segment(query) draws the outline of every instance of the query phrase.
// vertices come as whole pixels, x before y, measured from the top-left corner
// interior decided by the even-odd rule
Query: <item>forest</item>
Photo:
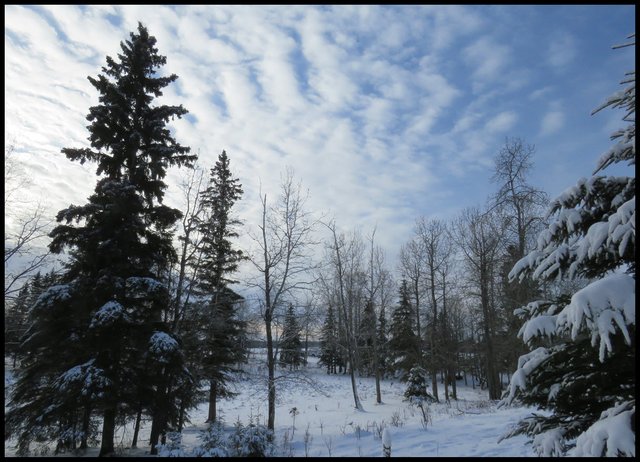
[[[401,245],[399,256],[387,255],[376,239],[377,229],[343,229],[335,218],[308,208],[309,192],[290,167],[282,170],[279,191],[261,191],[257,232],[246,229],[235,208],[245,198],[232,153],[221,149],[214,167],[208,168],[167,124],[189,113],[183,106],[161,105],[163,91],[180,77],[160,73],[167,60],[142,22],[91,81],[100,101],[87,114],[89,148],[63,148],[67,160],[96,167],[95,189],[86,202],[60,210],[51,222],[39,207],[22,214],[18,234],[5,236],[5,364],[16,377],[9,391],[5,385],[5,447],[10,440],[19,456],[33,455],[37,444],[50,444],[55,454],[79,454],[95,446],[102,457],[116,454],[116,428],[128,422],[134,430],[130,447],[137,447],[141,425],[150,422],[148,455],[166,455],[166,448],[191,423],[196,408],[206,405],[207,443],[197,455],[264,455],[275,439],[278,399],[289,386],[285,377],[316,363],[326,375],[348,379],[353,410],[365,411],[359,381],[370,377],[377,405],[385,403],[385,379],[402,385],[404,396],[426,423],[430,406],[458,401],[460,384],[482,390],[497,407],[520,405],[545,410],[522,419],[505,439],[525,435],[537,455],[635,456],[635,177],[605,175],[614,164],[635,165],[635,72],[623,76],[622,87],[595,110],[614,109],[624,113],[609,150],[601,155],[591,178],[568,180],[566,191],[554,199],[530,182],[530,174],[536,159],[536,145],[517,137],[507,137],[494,158],[491,180],[494,190],[481,207],[466,207],[451,220],[416,216],[411,239]],[[237,398],[238,379],[257,350],[265,371],[265,418],[236,428],[234,448],[250,447],[249,454],[224,449],[219,405]],[[12,147],[5,147],[5,206],[17,196],[25,179]],[[170,167],[181,171],[181,210],[164,204]],[[17,257],[30,262],[20,273],[6,270]],[[33,241],[47,237],[47,254],[33,253]],[[50,255],[60,255],[62,264],[53,270],[45,265]],[[248,236],[254,251],[239,248],[239,236]]]

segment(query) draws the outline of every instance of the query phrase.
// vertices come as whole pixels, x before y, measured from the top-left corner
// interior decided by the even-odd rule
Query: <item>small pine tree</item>
[[[548,412],[524,419],[508,435],[526,434],[532,438],[535,451],[542,455],[563,455],[573,448],[573,456],[635,456],[635,176],[594,176],[590,179],[582,179],[552,202],[549,215],[556,218],[539,236],[537,248],[516,263],[510,274],[511,279],[527,277],[543,280],[570,280],[576,277],[589,278],[590,283],[570,296],[532,302],[518,312],[525,321],[518,334],[531,350],[519,360],[502,404],[516,401],[543,409]],[[596,112],[607,106],[624,108],[626,127],[611,136],[618,142],[601,157],[594,174],[615,163],[635,164],[635,72],[631,72],[623,82],[627,87],[607,100]]]
[[[281,367],[289,367],[290,370],[295,370],[304,364],[304,358],[300,334],[301,330],[297,322],[292,303],[290,303],[285,317],[281,340],[280,341],[280,349],[279,362]]]
[[[413,404],[428,402],[436,402],[435,398],[428,392],[428,385],[427,372],[420,366],[414,366],[409,372],[407,378],[407,387],[404,393],[405,400]]]
[[[390,330],[390,339],[388,343],[389,352],[392,363],[391,367],[404,381],[412,367],[420,362],[420,352],[419,339],[413,329],[413,310],[410,304],[406,280],[403,280],[400,290],[400,300],[392,315],[392,320]]]

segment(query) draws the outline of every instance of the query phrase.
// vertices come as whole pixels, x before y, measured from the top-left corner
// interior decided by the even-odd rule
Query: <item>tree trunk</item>
[[[82,435],[81,440],[80,449],[87,449],[88,445],[88,438],[90,422],[90,415],[91,411],[89,405],[86,405],[84,409],[83,415],[82,426]]]
[[[381,380],[379,367],[376,365],[375,381],[376,385],[376,403],[378,404],[382,404],[381,393]]]
[[[210,381],[209,400],[209,404],[208,417],[206,421],[211,423],[215,422],[216,418],[216,411],[217,389],[217,382],[213,381]]]
[[[486,354],[486,364],[487,384],[489,391],[489,399],[496,400],[500,398],[500,387],[495,366],[495,355],[492,334],[492,320],[490,302],[490,293],[488,281],[487,282],[488,273],[486,272],[481,276],[483,279],[481,290],[481,302],[484,319],[483,326],[485,340]]]
[[[184,424],[185,411],[185,407],[184,400],[181,400],[179,415],[178,426],[178,432],[182,432]]]
[[[103,427],[101,445],[99,457],[111,456],[114,455],[114,441],[115,427],[116,409],[115,406],[105,410],[103,416]]]
[[[268,307],[265,318],[265,322],[267,342],[267,355],[268,377],[268,429],[274,431],[275,421],[275,403],[276,399],[275,380],[275,361],[273,347],[273,341],[271,325],[271,314]]]
[[[447,372],[446,369],[443,371],[444,383],[445,401],[449,402],[449,386],[448,388],[449,382],[449,377]]]
[[[452,398],[455,400],[457,400],[457,372],[455,369],[454,372],[452,374]]]
[[[150,436],[150,447],[151,445],[150,454],[153,455],[157,455],[158,451],[157,446],[159,442],[160,431],[160,427],[159,416],[156,414],[152,420],[152,424]]]
[[[376,404],[382,404],[381,393],[380,375],[379,356],[380,354],[377,342],[377,330],[375,321],[374,319],[373,341],[374,363],[375,378],[376,394]]]
[[[140,405],[137,412],[135,424],[134,429],[133,438],[131,446],[131,448],[136,448],[138,439],[141,420],[142,412],[142,405]]]
[[[164,383],[158,385],[158,399],[156,404],[156,408],[154,411],[150,439],[151,448],[150,453],[152,455],[157,455],[157,447],[161,434],[163,439],[162,442],[163,445],[166,437],[167,419],[167,410],[168,402],[167,402],[170,390]],[[165,371],[162,371],[163,382],[169,378],[164,378]]]
[[[437,372],[438,362],[437,339],[437,302],[435,290],[435,273],[434,262],[430,260],[430,274],[431,280],[430,285],[431,301],[433,309],[432,331],[431,336],[431,365],[432,385],[433,395],[437,402],[439,399],[438,395]]]

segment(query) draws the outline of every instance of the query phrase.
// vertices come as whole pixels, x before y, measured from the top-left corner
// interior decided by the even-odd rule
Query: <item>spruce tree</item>
[[[175,254],[172,244],[172,228],[181,213],[162,204],[166,186],[163,180],[168,167],[190,165],[196,159],[174,139],[166,125],[170,120],[188,113],[182,106],[151,105],[162,89],[177,79],[177,75],[157,76],[157,71],[167,62],[155,47],[156,39],[139,23],[137,32],[120,44],[122,51],[115,60],[108,56],[100,76],[87,78],[99,93],[99,105],[90,108],[88,117],[91,148],[66,148],[61,151],[72,161],[97,163],[98,182],[86,205],[68,207],[57,214],[58,225],[51,233],[50,251],[58,254],[67,249],[70,256],[58,284],[48,288],[37,300],[31,312],[31,326],[23,345],[27,356],[27,364],[19,374],[8,417],[11,431],[19,433],[24,450],[34,438],[52,439],[81,427],[86,429],[92,412],[102,416],[101,456],[113,454],[116,418],[125,418],[139,407],[140,396],[146,396],[145,408],[154,418],[151,440],[153,454],[159,433],[166,429],[170,413],[166,399],[177,376],[184,374],[179,341],[171,335],[160,315],[169,301],[166,285],[160,276]]]
[[[611,135],[618,142],[602,155],[592,177],[581,179],[552,202],[549,213],[552,224],[538,236],[537,247],[515,265],[510,274],[511,279],[529,277],[543,281],[568,280],[581,277],[589,279],[589,284],[580,290],[554,300],[537,300],[518,311],[525,322],[518,334],[531,350],[520,358],[503,403],[519,402],[546,410],[545,414],[536,414],[520,422],[508,435],[526,434],[532,438],[535,451],[542,455],[561,455],[567,453],[578,456],[635,456],[635,176],[595,176],[599,172],[616,163],[635,164],[635,72],[631,71],[622,82],[626,87],[609,98],[594,113],[606,107],[621,108],[625,111],[623,118],[627,125]]]
[[[290,370],[295,370],[304,364],[304,359],[300,333],[301,329],[297,321],[292,303],[289,306],[285,316],[282,334],[280,342],[280,349],[279,362],[281,367],[289,367]]]
[[[407,379],[407,387],[404,393],[405,401],[408,401],[413,404],[422,406],[424,402],[436,402],[435,398],[428,392],[428,375],[426,370],[420,366],[414,366],[409,372]]]
[[[202,236],[199,250],[202,256],[199,266],[196,293],[203,299],[198,314],[198,331],[204,340],[197,348],[201,357],[201,377],[210,382],[208,422],[213,422],[216,418],[216,402],[219,397],[232,395],[227,384],[234,369],[233,365],[244,360],[246,355],[243,349],[238,347],[244,343],[240,340],[244,335],[245,323],[238,319],[235,312],[240,297],[227,287],[236,282],[231,277],[237,270],[239,263],[246,258],[241,250],[233,248],[231,239],[238,237],[237,227],[243,223],[232,216],[232,207],[241,198],[243,191],[238,179],[233,177],[230,167],[230,162],[226,152],[222,151],[215,165],[211,170],[208,187],[200,193],[202,214],[198,219],[198,229]]]
[[[409,300],[409,295],[406,281],[403,279],[399,294],[400,298],[399,303],[392,315],[390,330],[390,338],[388,345],[391,363],[391,369],[403,380],[406,378],[411,368],[420,363],[420,350],[419,339],[413,329],[414,312]]]
[[[337,374],[337,367],[340,360],[338,338],[338,334],[336,321],[334,313],[333,307],[330,303],[327,310],[327,315],[321,331],[321,354],[319,360],[319,364],[327,367],[327,374]]]

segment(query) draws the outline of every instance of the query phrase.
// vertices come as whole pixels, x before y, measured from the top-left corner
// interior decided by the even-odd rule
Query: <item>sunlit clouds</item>
[[[489,193],[492,159],[508,136],[520,136],[537,146],[535,177],[532,181],[553,195],[563,190],[573,177],[588,174],[609,140],[591,127],[598,125],[583,107],[594,108],[608,94],[596,95],[587,102],[580,88],[601,86],[611,92],[625,70],[610,48],[634,30],[634,6],[580,7],[580,20],[573,20],[576,10],[568,7],[369,5],[339,6],[241,6],[237,5],[147,6],[5,5],[5,144],[13,142],[35,185],[24,193],[45,199],[52,215],[70,204],[83,204],[95,185],[95,166],[71,163],[59,152],[64,147],[88,147],[86,115],[98,96],[86,77],[98,75],[107,55],[114,56],[140,20],[158,40],[157,47],[168,62],[161,72],[178,74],[178,81],[167,88],[159,104],[182,104],[190,115],[171,124],[178,142],[200,152],[201,163],[209,169],[224,148],[245,191],[237,211],[249,228],[259,220],[259,190],[276,197],[281,172],[290,165],[311,195],[307,206],[318,215],[333,216],[343,230],[358,226],[368,231],[378,224],[377,238],[386,248],[391,262],[419,215],[448,218],[465,206],[482,204]],[[561,143],[569,152],[587,144],[593,150],[568,172],[544,167],[558,157],[553,147]],[[182,173],[178,169],[169,173],[168,204],[181,207],[180,191],[173,187]],[[572,148],[572,139],[583,136]],[[608,22],[599,20],[606,11]]]

